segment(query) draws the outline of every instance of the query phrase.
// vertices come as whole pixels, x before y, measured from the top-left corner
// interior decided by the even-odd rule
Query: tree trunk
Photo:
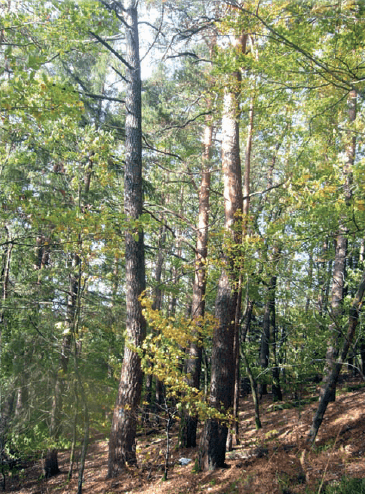
[[[342,366],[346,359],[347,354],[352,342],[359,319],[360,312],[365,289],[365,271],[364,271],[354,300],[351,306],[349,316],[348,330],[344,340],[340,356],[333,366],[327,380],[326,385],[320,398],[319,404],[312,423],[308,438],[308,441],[313,445],[314,443],[323,419],[326,409],[336,387],[337,380],[341,370]]]
[[[49,449],[46,456],[44,466],[44,473],[46,478],[49,478],[60,473],[60,470],[58,464],[58,450],[56,449]]]
[[[338,341],[340,318],[343,312],[343,304],[345,285],[347,250],[347,235],[346,218],[340,218],[339,230],[335,242],[335,256],[333,272],[331,303],[331,314],[332,322],[330,326],[331,337],[328,346],[326,358],[327,361],[325,375],[320,395],[322,399],[325,392],[327,393],[330,401],[335,401],[336,393],[336,381],[330,389],[328,383],[336,367],[335,362],[338,355]],[[344,198],[347,206],[351,206],[352,192],[351,186],[353,181],[352,168],[354,163],[356,148],[356,135],[350,131],[347,134],[347,141],[345,146],[346,154],[346,162],[343,169],[344,185]],[[357,104],[357,94],[356,90],[351,90],[349,94],[348,103],[348,117],[350,124],[356,120]]]
[[[213,130],[211,119],[207,116],[204,134],[204,141],[202,177],[199,194],[199,210],[195,265],[192,306],[192,318],[198,326],[204,316],[205,310],[206,270],[206,266],[208,239],[209,209],[210,177],[210,159],[212,142]],[[186,371],[189,376],[187,379],[189,386],[199,389],[200,385],[201,365],[202,359],[202,347],[198,342],[193,342],[190,346],[186,367]],[[198,418],[195,416],[186,415],[183,420],[184,424],[180,435],[181,439],[181,446],[189,448],[196,446],[196,433]]]
[[[326,359],[326,365],[323,382],[320,393],[321,398],[327,388],[327,384],[338,355],[338,348],[339,330],[340,318],[343,312],[343,303],[345,279],[345,274],[347,251],[347,239],[344,234],[338,234],[335,240],[335,256],[333,272],[331,303],[331,311],[330,315],[333,322],[330,324],[330,339],[327,346]],[[335,401],[336,393],[336,389],[335,385],[332,389],[332,393],[329,398],[331,402]]]
[[[126,99],[125,148],[124,205],[127,218],[132,222],[138,219],[142,212],[142,140],[141,117],[141,86],[138,29],[138,15],[137,11],[138,1],[134,0],[125,0],[123,10],[123,15],[126,26],[127,66],[127,73],[126,78],[128,82]],[[139,356],[126,344],[117,400],[114,411],[109,445],[108,474],[109,478],[115,477],[122,472],[127,461],[132,464],[136,463],[135,439],[136,433],[136,415],[141,395],[142,373]],[[145,273],[143,232],[141,228],[137,230],[131,224],[131,231],[126,232],[125,245],[126,273],[127,341],[136,346],[141,344],[145,335],[145,323],[142,313],[142,309],[138,298],[145,288]]]
[[[236,328],[235,319],[238,300],[238,287],[239,273],[232,257],[225,257],[216,299],[216,312],[217,324],[214,331],[213,340],[211,375],[210,406],[226,412],[233,404],[235,375],[233,353]],[[226,88],[224,96],[222,126],[222,162],[224,186],[225,227],[230,242],[241,243],[242,238],[238,228],[234,229],[238,219],[236,214],[243,210],[241,167],[239,149],[239,87],[241,79],[240,73],[235,73]],[[214,419],[208,419],[205,424],[200,445],[199,460],[200,467],[206,470],[216,469],[224,466],[228,428],[226,424]],[[236,43],[245,52],[246,37],[242,36]]]

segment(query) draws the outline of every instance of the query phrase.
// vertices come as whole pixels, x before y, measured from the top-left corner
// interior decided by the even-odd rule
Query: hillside
[[[351,379],[341,385],[336,403],[329,406],[314,449],[310,450],[304,442],[317,404],[308,397],[300,403],[288,401],[273,406],[270,395],[261,401],[262,422],[263,428],[257,432],[254,427],[252,400],[250,396],[241,402],[240,431],[241,444],[227,455],[227,468],[210,473],[192,473],[197,450],[176,450],[177,429],[173,432],[172,463],[168,481],[161,482],[164,459],[165,438],[163,429],[154,435],[138,437],[139,469],[128,468],[125,475],[113,480],[105,480],[107,469],[107,440],[97,440],[89,446],[83,490],[85,494],[107,494],[128,493],[163,494],[177,493],[182,494],[206,492],[213,494],[244,493],[265,494],[316,493],[322,480],[325,486],[344,477],[365,478],[364,442],[365,438],[364,404],[365,392],[359,380]],[[65,451],[60,454],[61,474],[49,480],[39,480],[41,475],[41,461],[23,465],[23,469],[14,473],[12,478],[7,480],[7,492],[22,494],[63,494],[76,492],[76,478],[67,484],[69,452]],[[182,457],[192,458],[192,462],[186,466],[180,466],[177,461]]]

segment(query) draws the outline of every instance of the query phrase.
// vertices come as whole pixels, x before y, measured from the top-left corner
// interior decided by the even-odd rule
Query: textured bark
[[[138,219],[142,212],[142,141],[141,118],[141,88],[137,7],[139,3],[135,0],[125,0],[123,7],[123,15],[126,26],[127,66],[126,122],[124,194],[125,214],[131,222]],[[108,474],[109,478],[117,476],[124,470],[126,462],[136,463],[135,439],[136,433],[136,413],[141,394],[142,374],[140,358],[130,347],[126,345],[117,399],[114,411],[109,445]],[[125,241],[126,283],[127,339],[132,345],[139,346],[143,341],[145,334],[145,323],[142,313],[142,309],[138,298],[145,288],[145,274],[143,230],[133,232],[138,235],[138,239],[133,236],[131,231],[127,231]]]
[[[197,239],[195,261],[195,269],[193,289],[192,308],[191,312],[192,318],[198,326],[202,317],[204,317],[205,309],[206,273],[206,265],[208,242],[209,210],[210,176],[210,159],[212,143],[213,129],[211,119],[207,116],[204,134],[204,145],[202,163],[202,178],[199,193],[199,210]],[[186,365],[189,386],[199,389],[200,385],[201,366],[202,358],[202,346],[196,342],[190,344],[189,355]],[[196,416],[186,415],[180,436],[181,447],[196,447],[196,430],[198,420]]]
[[[232,293],[230,280],[224,271],[220,278],[216,303],[216,316],[218,323],[214,331],[212,355],[211,374],[210,401],[210,405],[218,410],[225,411],[232,407],[233,403],[234,381],[234,360],[232,357],[233,353],[235,324],[234,323],[234,315],[237,299]],[[199,459],[201,468],[209,470],[225,466],[224,465],[228,428],[226,424],[220,422],[216,419],[208,419],[205,424],[200,445],[200,455]]]
[[[321,396],[317,410],[314,417],[307,441],[313,445],[322,422],[325,412],[333,394],[342,366],[346,359],[347,354],[353,340],[357,324],[358,324],[360,312],[365,290],[365,271],[364,271],[354,300],[350,308],[348,328],[339,358],[334,364],[331,369],[331,372],[327,380],[326,385]]]
[[[339,228],[335,243],[335,257],[333,271],[331,302],[331,314],[332,322],[330,326],[331,337],[327,348],[325,376],[319,397],[323,398],[324,394],[328,395],[330,401],[335,401],[336,393],[336,381],[331,388],[327,386],[336,367],[335,361],[338,355],[338,341],[339,331],[338,327],[340,318],[343,312],[343,301],[345,293],[346,262],[347,256],[347,237],[346,218],[340,218]],[[350,131],[347,134],[347,141],[345,147],[347,159],[343,169],[344,182],[344,198],[347,206],[351,206],[352,192],[352,168],[354,163],[356,148],[356,135]],[[355,89],[349,92],[348,105],[348,117],[350,124],[354,122],[356,118],[356,109],[357,93]]]
[[[216,299],[216,312],[217,324],[214,331],[213,340],[211,375],[210,404],[215,408],[227,412],[233,405],[235,376],[234,345],[235,334],[237,330],[235,320],[238,297],[238,290],[239,274],[232,258],[225,257]],[[238,220],[237,213],[242,212],[243,206],[241,167],[239,148],[239,86],[241,79],[239,73],[234,73],[226,87],[223,104],[222,133],[222,162],[224,189],[225,229],[232,242],[241,243],[242,235],[235,225]],[[225,458],[226,444],[228,429],[226,424],[221,423],[215,419],[210,419],[206,421],[202,435],[199,456],[200,467],[207,470],[223,467]],[[246,36],[236,39],[237,45],[245,52]]]
[[[341,234],[336,237],[335,244],[335,257],[333,271],[331,304],[331,316],[332,322],[330,326],[330,339],[328,342],[326,356],[326,365],[324,378],[320,393],[321,397],[325,391],[338,355],[339,320],[343,312],[343,305],[345,278],[346,261],[347,253],[347,238]],[[334,386],[329,399],[333,402],[336,396],[336,387]]]

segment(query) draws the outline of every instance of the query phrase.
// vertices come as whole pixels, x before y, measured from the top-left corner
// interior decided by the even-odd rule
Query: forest
[[[264,403],[282,411],[287,400],[299,402],[312,392],[311,424],[303,434],[304,451],[315,449],[328,406],[335,410],[342,376],[356,380],[361,390],[365,371],[365,329],[361,310],[365,288],[365,121],[362,110],[365,93],[365,1],[359,0],[4,0],[0,1],[0,470],[4,491],[17,461],[37,455],[43,462],[43,477],[48,480],[60,473],[59,451],[70,450],[68,480],[77,478],[77,493],[81,494],[88,450],[96,436],[108,441],[107,479],[115,479],[140,466],[136,436],[163,430],[166,437],[162,476],[168,480],[173,434],[181,451],[196,450],[195,472],[213,472],[227,467],[227,454],[240,444],[242,396],[250,399],[252,426],[259,434]]]

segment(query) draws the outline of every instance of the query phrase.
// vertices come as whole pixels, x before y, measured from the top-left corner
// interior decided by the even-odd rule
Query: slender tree
[[[125,140],[124,206],[126,215],[130,223],[130,228],[125,237],[127,327],[127,339],[116,405],[114,411],[109,446],[108,477],[116,477],[124,468],[126,463],[136,463],[135,439],[136,433],[136,414],[141,394],[142,376],[140,358],[128,344],[139,346],[142,342],[145,335],[145,324],[139,298],[145,287],[144,241],[142,228],[134,225],[142,213],[143,194],[142,189],[142,140],[141,85],[138,26],[138,0],[126,0],[124,3],[114,1],[113,5],[118,7],[118,15],[122,15],[126,36],[126,77],[127,81],[126,108]]]

